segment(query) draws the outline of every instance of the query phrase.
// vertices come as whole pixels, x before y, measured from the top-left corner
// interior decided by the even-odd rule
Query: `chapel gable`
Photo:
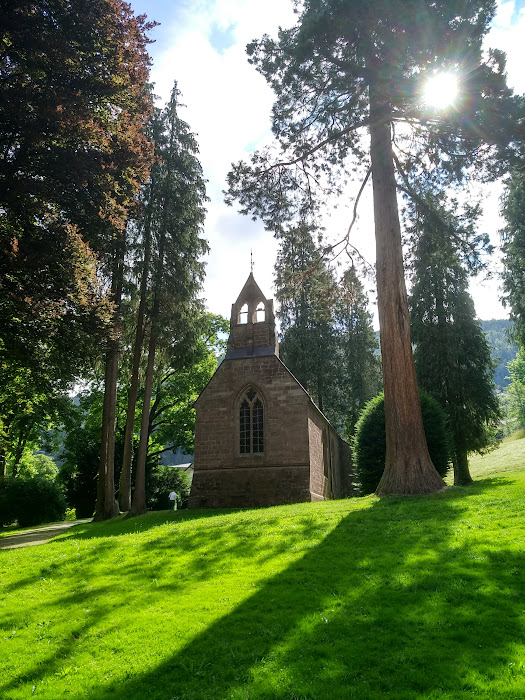
[[[350,475],[351,461],[348,445],[342,441],[304,389],[279,358],[272,299],[267,301],[251,273],[232,309],[228,349],[225,358],[196,402],[194,475],[189,502],[190,508],[256,507],[340,497],[351,493]]]

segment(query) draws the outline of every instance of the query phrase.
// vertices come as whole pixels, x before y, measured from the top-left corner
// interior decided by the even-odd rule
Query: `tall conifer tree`
[[[368,299],[364,292],[363,285],[353,265],[344,272],[338,286],[338,296],[335,307],[335,314],[338,337],[338,350],[336,363],[342,378],[341,389],[339,393],[340,412],[344,417],[344,432],[349,439],[352,435],[360,413],[367,402],[381,391],[381,367],[378,344],[372,323],[372,315],[368,309]]]
[[[525,266],[525,158],[522,158],[520,166],[516,167],[507,181],[503,201],[502,213],[506,220],[506,224],[501,233],[503,242],[504,264],[502,277],[503,275],[504,304],[510,308],[510,317],[514,324],[514,335],[521,349],[525,349],[525,278],[524,274]]]
[[[131,508],[132,514],[136,515],[145,511],[145,467],[151,428],[150,409],[154,386],[154,374],[159,349],[169,358],[184,357],[184,345],[191,347],[191,340],[199,331],[195,328],[197,312],[201,307],[197,295],[201,287],[204,271],[202,256],[209,248],[201,235],[205,214],[205,183],[197,156],[198,150],[197,142],[188,125],[179,116],[179,91],[175,83],[167,107],[155,118],[160,120],[157,147],[158,167],[152,171],[158,185],[147,190],[151,197],[144,215],[151,218],[144,230],[152,237],[149,271],[144,258],[143,274],[149,277],[146,293],[150,301],[146,316],[147,334],[137,331],[136,342],[141,345],[144,334],[148,338],[139,445],[137,455],[135,486]],[[130,405],[128,420],[134,412]]]
[[[338,431],[350,435],[363,405],[380,390],[380,370],[379,359],[376,353],[377,345],[362,285],[354,268],[347,270],[341,280],[337,280],[334,272],[322,256],[322,240],[311,226],[305,223],[281,237],[276,266],[276,297],[279,304],[278,316],[280,320],[282,336],[280,342],[281,357]]]
[[[438,215],[438,199],[427,194],[427,200],[411,208],[411,224],[409,228],[414,248],[411,270],[413,283],[409,299],[417,376],[420,386],[435,397],[448,414],[453,443],[454,484],[466,485],[472,481],[468,466],[468,453],[485,449],[491,444],[500,413],[494,382],[494,366],[488,341],[475,314],[474,302],[468,292],[469,275],[461,259],[462,251],[472,249],[468,242],[473,240],[473,221],[464,221],[441,208]]]
[[[313,230],[304,223],[282,238],[276,264],[276,298],[279,303],[278,315],[281,326],[280,352],[283,360],[314,399],[321,410],[326,412],[333,420],[334,388],[336,338],[333,315],[336,285],[332,271],[328,268],[315,244]]]

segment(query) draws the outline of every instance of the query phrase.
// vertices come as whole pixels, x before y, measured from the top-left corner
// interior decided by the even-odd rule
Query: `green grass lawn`
[[[525,579],[523,566],[525,530],[525,440],[516,440],[472,463],[475,486],[451,489],[435,496],[381,499],[373,497],[245,511],[188,511],[152,513],[140,518],[77,526],[52,542],[34,547],[0,551],[0,636],[1,652],[0,697],[6,700],[40,698],[180,700],[294,700],[390,698],[525,698]]]

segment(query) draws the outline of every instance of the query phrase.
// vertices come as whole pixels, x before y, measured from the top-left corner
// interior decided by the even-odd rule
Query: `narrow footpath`
[[[5,536],[0,538],[0,549],[9,549],[21,547],[38,545],[50,540],[60,534],[65,530],[78,524],[88,523],[92,519],[80,519],[82,520],[67,521],[40,526],[20,533]]]

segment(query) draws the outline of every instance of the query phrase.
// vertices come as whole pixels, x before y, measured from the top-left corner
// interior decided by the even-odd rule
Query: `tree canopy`
[[[476,316],[473,301],[468,291],[469,275],[461,256],[464,250],[472,251],[475,221],[470,210],[465,220],[458,212],[458,202],[450,202],[447,209],[441,196],[427,192],[420,204],[409,206],[410,222],[407,227],[413,243],[413,254],[411,266],[412,286],[409,299],[417,376],[420,386],[437,399],[449,417],[452,440],[452,457],[455,485],[466,485],[472,481],[468,467],[468,452],[481,452],[494,444],[494,437],[500,416],[500,410],[493,379],[495,364],[492,359],[489,342]]]
[[[103,278],[101,264],[124,228],[140,183],[147,177],[152,150],[143,129],[151,107],[146,90],[149,68],[146,33],[151,26],[143,17],[135,17],[129,5],[121,0],[40,0],[36,2],[7,0],[0,11],[2,51],[0,55],[0,248],[0,365],[4,381],[0,401],[0,430],[5,434],[25,403],[19,389],[22,383],[33,394],[59,395],[74,378],[80,376],[94,360],[111,331],[112,307]]]

